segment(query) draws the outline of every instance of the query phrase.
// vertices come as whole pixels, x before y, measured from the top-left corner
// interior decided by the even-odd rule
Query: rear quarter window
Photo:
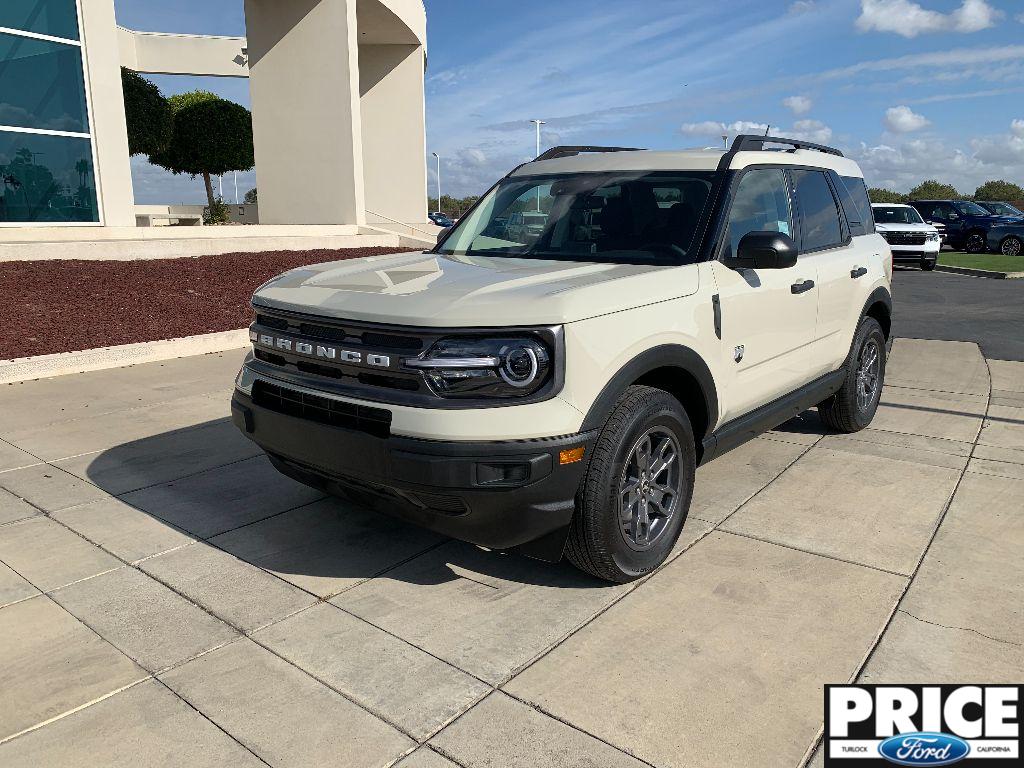
[[[841,176],[835,175],[838,180],[835,184],[840,196],[840,201],[849,223],[852,236],[871,234],[875,231],[874,222],[870,201],[864,180],[859,177]]]

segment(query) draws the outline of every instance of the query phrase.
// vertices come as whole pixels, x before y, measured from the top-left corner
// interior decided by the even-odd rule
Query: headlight
[[[515,337],[450,338],[439,340],[419,357],[406,359],[405,365],[419,370],[430,389],[438,396],[450,398],[497,397],[525,397],[536,392],[550,380],[552,367],[550,350],[536,338],[524,335]]]
[[[935,233],[928,233],[926,237],[926,241],[932,241],[932,242],[940,240],[940,236],[937,232]]]

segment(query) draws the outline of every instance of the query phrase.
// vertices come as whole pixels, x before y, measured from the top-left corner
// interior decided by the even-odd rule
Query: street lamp
[[[436,158],[437,162],[437,177],[438,205],[438,212],[441,212],[441,185],[440,162],[440,157],[438,153],[434,152],[431,154]]]

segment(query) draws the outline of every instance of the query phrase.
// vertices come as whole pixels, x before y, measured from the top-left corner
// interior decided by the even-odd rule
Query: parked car
[[[956,249],[972,253],[982,253],[988,251],[987,240],[988,230],[994,225],[1011,220],[1006,217],[993,214],[973,201],[961,200],[915,200],[908,203],[920,213],[926,222],[937,226],[941,223],[945,229],[945,243]]]
[[[461,540],[553,561],[565,555],[581,569],[611,582],[627,582],[651,572],[669,556],[687,519],[697,467],[815,405],[830,429],[853,433],[868,426],[876,412],[884,378],[892,308],[890,251],[874,226],[862,171],[837,149],[779,137],[738,136],[729,150],[633,151],[594,147],[555,148],[512,170],[432,250],[305,266],[268,281],[253,296],[252,348],[237,378],[231,406],[233,422],[288,476]],[[540,236],[527,245],[488,234],[541,189],[550,189],[550,208]],[[656,202],[669,187],[680,199],[667,209]],[[765,142],[793,151],[764,151]]]
[[[978,205],[984,208],[991,213],[997,215],[1024,219],[1024,213],[1012,204],[1004,201],[976,201]]]
[[[941,245],[940,235],[936,227],[924,222],[919,212],[910,205],[898,204],[871,204],[876,230],[889,244],[894,262],[910,262],[919,264],[923,270],[930,271],[935,268]]]
[[[989,250],[1009,256],[1021,256],[1024,251],[1022,247],[1024,243],[1024,220],[1015,222],[1011,221],[998,224],[990,228],[987,234],[987,245]]]
[[[429,219],[438,226],[446,228],[453,226],[455,222],[445,214],[441,212],[434,212],[429,214]]]

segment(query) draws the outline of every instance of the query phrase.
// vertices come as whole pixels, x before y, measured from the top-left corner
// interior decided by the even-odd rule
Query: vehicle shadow
[[[261,451],[224,418],[127,442],[96,454],[82,473],[90,482],[146,514],[193,537],[204,546],[213,546],[316,593],[331,593],[332,588],[378,576],[422,585],[437,584],[462,578],[491,578],[518,583],[560,588],[600,588],[608,585],[579,571],[565,561],[555,564],[532,560],[513,552],[492,552],[436,534],[344,499],[328,497],[279,473]]]

